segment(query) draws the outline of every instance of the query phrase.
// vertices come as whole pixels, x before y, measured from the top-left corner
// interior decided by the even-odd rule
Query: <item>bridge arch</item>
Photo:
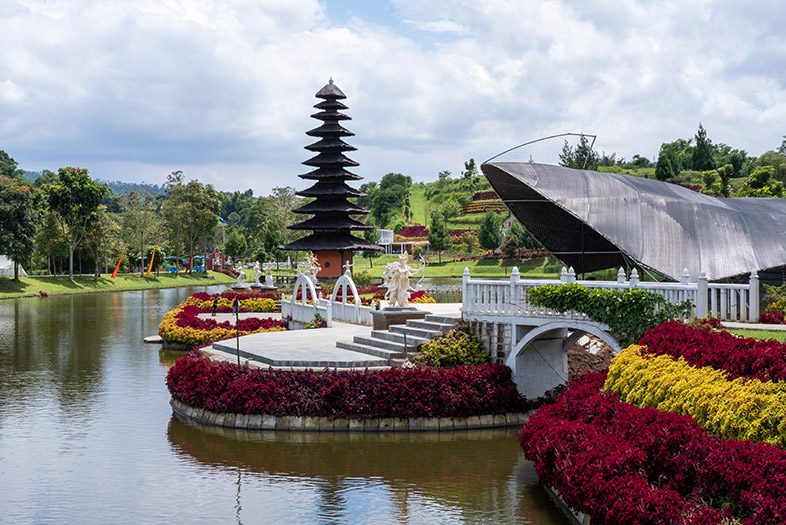
[[[520,392],[529,399],[536,399],[553,388],[568,381],[568,372],[567,349],[583,335],[593,335],[611,346],[615,354],[621,350],[620,344],[599,322],[564,319],[551,321],[538,326],[514,326],[514,334],[520,330],[524,330],[523,336],[513,345],[505,363],[512,369],[514,379]]]

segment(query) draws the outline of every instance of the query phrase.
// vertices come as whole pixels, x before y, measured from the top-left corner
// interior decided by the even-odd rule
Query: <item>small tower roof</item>
[[[344,93],[333,82],[332,77],[327,84],[317,92],[315,96],[318,98],[327,99],[345,99],[346,97]]]

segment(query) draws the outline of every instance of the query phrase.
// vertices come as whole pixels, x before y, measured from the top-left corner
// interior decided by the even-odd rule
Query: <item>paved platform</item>
[[[332,328],[295,330],[252,334],[239,337],[240,357],[267,367],[286,368],[348,368],[387,367],[387,361],[384,359],[336,347],[336,342],[350,340],[359,335],[369,335],[372,327],[335,322]],[[211,356],[236,359],[236,338],[213,343],[213,352],[222,352],[225,356],[210,354]]]
[[[344,369],[389,368],[387,359],[336,347],[338,341],[352,341],[355,336],[371,336],[371,327],[334,321],[331,328],[310,329],[260,333],[239,337],[239,352],[242,360],[248,362],[249,366],[294,369],[313,369],[336,368]],[[220,360],[237,361],[237,338],[216,342],[204,353],[213,359]],[[460,317],[460,303],[420,304],[414,306],[435,315],[447,317]],[[220,322],[227,320],[234,322],[234,315],[230,313],[218,314],[214,318],[209,313],[198,315],[202,318],[213,318]],[[240,318],[255,317],[266,317],[281,318],[281,313],[240,313]]]

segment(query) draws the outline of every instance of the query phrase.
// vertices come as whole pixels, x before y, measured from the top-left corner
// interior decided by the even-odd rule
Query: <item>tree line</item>
[[[66,274],[71,278],[87,269],[97,278],[114,267],[115,262],[124,254],[125,270],[145,272],[152,257],[156,272],[164,264],[189,271],[194,267],[193,258],[220,249],[235,259],[249,257],[262,262],[282,257],[278,246],[295,238],[285,227],[293,222],[292,210],[299,202],[292,188],[275,188],[269,197],[255,197],[252,191],[220,192],[208,184],[186,179],[182,171],[174,171],[168,175],[162,191],[153,192],[137,185],[128,185],[134,190],[127,193],[116,193],[105,183],[92,179],[86,168],[64,167],[54,171],[44,170],[30,182],[12,157],[0,149],[0,253],[14,261],[14,278],[18,278],[20,265],[35,273],[55,275]]]

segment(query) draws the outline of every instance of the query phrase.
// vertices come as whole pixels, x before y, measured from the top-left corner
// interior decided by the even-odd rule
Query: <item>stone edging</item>
[[[514,413],[474,416],[458,418],[443,417],[435,418],[375,418],[369,419],[259,415],[211,412],[200,408],[191,407],[172,398],[170,404],[175,414],[199,424],[247,430],[264,430],[338,432],[346,431],[361,432],[389,432],[450,431],[523,426],[529,418],[528,414]]]
[[[572,525],[591,525],[590,520],[590,516],[582,512],[576,511],[569,507],[555,488],[545,483],[543,486],[547,494]]]

